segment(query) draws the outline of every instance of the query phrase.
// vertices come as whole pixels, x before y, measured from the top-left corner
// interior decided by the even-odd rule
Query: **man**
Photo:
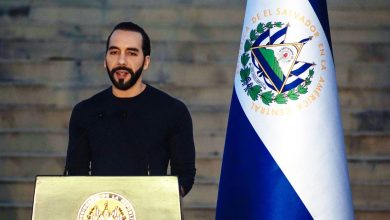
[[[141,73],[150,66],[150,39],[142,28],[131,22],[124,22],[116,25],[107,40],[104,66],[112,83],[111,87],[76,105],[73,110],[70,121],[69,130],[69,143],[67,153],[65,175],[133,176],[144,175],[166,175],[169,162],[171,167],[171,174],[178,176],[182,197],[190,191],[194,182],[195,170],[195,155],[191,117],[187,108],[182,102],[143,82]]]

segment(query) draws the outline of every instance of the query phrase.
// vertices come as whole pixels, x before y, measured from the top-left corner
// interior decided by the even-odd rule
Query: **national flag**
[[[301,219],[345,220],[354,218],[348,171],[346,160],[335,73],[330,37],[326,0],[297,0],[293,1],[281,0],[248,0],[246,10],[230,109],[227,133],[220,180],[216,216],[216,220],[243,219],[247,220],[258,219]]]

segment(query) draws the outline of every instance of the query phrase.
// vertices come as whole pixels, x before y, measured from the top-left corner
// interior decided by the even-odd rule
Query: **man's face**
[[[131,88],[138,80],[142,80],[141,74],[143,70],[147,68],[149,64],[150,58],[149,56],[144,57],[142,49],[142,35],[138,32],[119,30],[115,30],[111,36],[105,60],[105,66],[111,81],[115,87],[121,90],[127,90]]]

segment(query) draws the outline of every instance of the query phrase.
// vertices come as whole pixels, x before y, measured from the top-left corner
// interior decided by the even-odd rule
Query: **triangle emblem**
[[[251,48],[251,52],[255,58],[256,61],[270,83],[278,93],[281,93],[289,77],[292,70],[301,51],[304,44],[302,43],[284,43],[286,44],[264,45],[260,46]]]

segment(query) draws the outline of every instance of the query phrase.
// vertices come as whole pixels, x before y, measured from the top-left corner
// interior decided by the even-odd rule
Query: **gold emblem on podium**
[[[134,209],[130,202],[125,198],[117,193],[107,192],[101,192],[90,196],[83,204],[80,209],[78,213],[77,220],[136,220],[136,217]]]

